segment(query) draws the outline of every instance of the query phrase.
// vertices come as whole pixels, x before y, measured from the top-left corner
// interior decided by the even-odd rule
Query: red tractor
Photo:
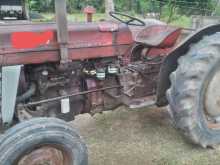
[[[175,125],[184,135],[194,143],[206,147],[212,147],[220,143],[220,112],[218,108],[220,104],[220,92],[217,84],[220,78],[219,72],[220,48],[220,25],[214,25],[203,29],[192,35],[178,46],[175,46],[181,34],[181,29],[164,25],[156,25],[148,26],[141,20],[128,15],[113,12],[109,14],[120,22],[106,21],[95,23],[67,24],[65,1],[56,0],[56,23],[1,24],[0,29],[1,98],[0,124],[2,132],[0,139],[0,164],[5,165],[37,165],[41,164],[60,165],[88,165],[88,156],[86,146],[76,130],[69,126],[65,121],[72,121],[76,115],[86,113],[94,114],[113,109],[121,105],[125,105],[132,109],[156,105],[160,107],[169,105],[169,109]]]

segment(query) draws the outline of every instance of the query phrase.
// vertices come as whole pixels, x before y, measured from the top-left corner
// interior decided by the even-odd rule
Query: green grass
[[[175,26],[187,28],[191,27],[192,22],[192,18],[185,16],[178,15],[176,16],[175,17],[170,24]],[[161,19],[164,21],[165,22],[169,19],[166,17]]]
[[[74,22],[84,22],[86,19],[85,15],[80,13],[77,13],[73,14],[68,14],[68,20]],[[42,14],[44,18],[43,20],[39,20],[42,21],[53,21],[55,17],[55,15],[50,13],[44,13]],[[99,21],[103,19],[105,19],[105,14],[101,13],[96,13],[94,16],[93,20],[95,21]]]
[[[176,16],[176,18],[169,24],[180,27],[184,27],[186,28],[191,26],[191,18],[184,16]],[[73,14],[68,14],[68,20],[74,22],[85,22],[86,19],[84,14],[80,13],[77,13]],[[45,19],[37,20],[34,21],[41,21],[45,22],[50,21],[54,21],[55,15],[50,13],[44,13],[42,14],[44,18]],[[106,18],[105,14],[101,13],[97,13],[93,15],[95,16],[94,17],[93,20],[97,22],[98,21],[102,20]],[[162,18],[162,21],[167,21],[167,18]],[[141,17],[136,15],[136,17],[142,18]]]
[[[184,16],[178,16],[169,24],[172,25],[179,27],[187,28],[191,27],[192,23],[192,19],[190,17]],[[168,19],[163,19],[165,21]]]
[[[219,165],[220,159],[220,147],[215,150],[201,148],[193,145],[186,141],[173,127],[166,109],[142,109],[135,111],[130,111],[122,107],[115,111],[93,116],[93,118],[88,115],[79,116],[74,122],[73,125],[78,128],[85,139],[89,150],[89,165]]]
[[[188,17],[184,16],[179,16],[179,18],[170,23],[173,25],[181,27],[187,28],[191,27],[192,21],[192,19]]]

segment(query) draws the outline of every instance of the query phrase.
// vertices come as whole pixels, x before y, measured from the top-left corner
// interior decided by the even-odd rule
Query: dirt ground
[[[133,111],[125,109],[124,107],[122,107],[112,112],[108,112],[91,117],[88,115],[84,115],[80,116],[74,121],[73,125],[79,129],[88,146],[89,152],[89,159],[90,165],[220,165],[220,148],[215,150],[209,149],[203,149],[190,144],[183,138],[180,135],[173,127],[166,109],[151,108],[147,109],[142,109]]]

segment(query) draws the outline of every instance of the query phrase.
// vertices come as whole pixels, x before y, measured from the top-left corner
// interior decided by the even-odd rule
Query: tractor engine
[[[20,79],[19,95],[17,99],[17,115],[20,120],[25,120],[34,117],[57,117],[69,121],[73,120],[75,115],[86,113],[94,114],[113,109],[122,104],[126,104],[132,108],[138,105],[145,100],[146,97],[155,94],[157,78],[157,74],[160,67],[160,61],[137,61],[125,66],[119,58],[101,58],[97,59],[82,61],[71,62],[66,69],[60,69],[58,64],[43,65],[27,65],[22,70],[22,75]],[[52,100],[55,98],[74,94],[67,99],[57,100]],[[65,101],[69,102],[70,108],[62,107]],[[105,90],[103,89],[112,87],[112,89]],[[69,112],[65,110],[69,108]]]
[[[37,65],[27,66],[23,69],[21,78],[20,83],[20,89],[22,89],[22,95],[18,97],[17,101],[21,103],[26,101],[31,102],[52,98],[82,91],[81,83],[82,81],[79,71],[81,70],[81,65],[76,62],[70,65],[67,69],[62,71],[58,70],[56,65],[53,64],[49,65]],[[27,114],[33,117],[48,116],[53,117],[57,117],[62,119],[66,118],[65,119],[69,121],[73,119],[72,116],[76,115],[82,110],[84,105],[82,96],[77,96],[70,99],[71,112],[69,112],[68,114],[62,115],[61,111],[60,102],[49,102],[30,107],[23,109],[23,111],[19,111],[20,113],[20,117],[23,118],[27,117]],[[71,113],[71,117],[69,114]]]

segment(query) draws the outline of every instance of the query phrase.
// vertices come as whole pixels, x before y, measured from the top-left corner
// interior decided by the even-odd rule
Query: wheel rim
[[[220,69],[218,66],[217,70],[215,66],[212,72],[211,70],[210,76],[206,89],[204,103],[205,113],[208,125],[209,128],[214,129],[220,129],[220,89],[219,85],[220,81]],[[219,64],[220,63],[216,64],[219,65]]]
[[[52,146],[45,146],[34,150],[27,154],[22,156],[16,165],[73,165],[69,163],[72,161],[71,160],[67,154],[65,152],[58,149]]]

